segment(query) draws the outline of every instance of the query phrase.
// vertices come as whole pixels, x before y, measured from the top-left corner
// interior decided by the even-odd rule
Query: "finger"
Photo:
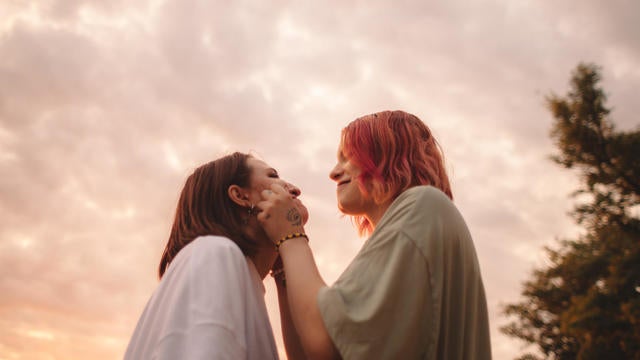
[[[261,197],[266,200],[267,199],[272,195],[273,195],[273,191],[269,189],[266,189],[261,192]]]
[[[270,218],[270,214],[267,212],[260,211],[256,216],[258,221],[260,222],[264,222]]]
[[[259,201],[259,202],[255,204],[255,209],[257,212],[257,214],[259,214],[263,212],[269,205],[269,202],[265,200],[261,201]]]
[[[273,192],[279,195],[282,194],[288,194],[288,191],[281,185],[277,183],[273,183],[270,187]]]

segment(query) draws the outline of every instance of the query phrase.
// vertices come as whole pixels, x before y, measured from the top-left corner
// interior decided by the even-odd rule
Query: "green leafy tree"
[[[500,330],[506,334],[536,345],[544,359],[640,359],[640,220],[637,215],[640,208],[640,128],[633,131],[617,131],[609,118],[610,110],[605,106],[606,97],[599,85],[600,77],[599,68],[590,64],[580,64],[573,73],[568,94],[564,98],[553,94],[546,99],[554,120],[551,136],[560,152],[551,158],[563,167],[576,170],[581,178],[580,188],[573,194],[578,200],[572,214],[584,231],[577,239],[563,240],[554,248],[547,247],[548,265],[534,271],[530,279],[524,283],[521,302],[506,305],[503,310],[512,321]],[[523,354],[519,359],[539,359],[535,354]]]

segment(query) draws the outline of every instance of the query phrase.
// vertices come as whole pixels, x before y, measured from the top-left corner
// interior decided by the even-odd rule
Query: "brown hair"
[[[249,186],[251,170],[246,162],[251,155],[236,152],[210,162],[199,167],[188,177],[179,198],[170,235],[159,265],[159,278],[161,278],[169,265],[181,249],[199,236],[208,235],[219,235],[227,237],[236,243],[247,257],[255,254],[257,247],[256,242],[246,236],[242,231],[243,223],[241,213],[248,211],[231,200],[227,192],[230,185],[234,184],[243,187]]]

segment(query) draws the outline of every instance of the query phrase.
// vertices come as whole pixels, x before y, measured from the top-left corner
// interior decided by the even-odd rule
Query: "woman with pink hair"
[[[307,210],[281,187],[276,185],[262,192],[263,201],[259,203],[258,219],[278,250],[283,267],[274,271],[279,291],[282,311],[288,311],[292,319],[301,345],[309,358],[380,359],[491,359],[487,305],[480,269],[473,242],[464,220],[452,202],[452,193],[439,147],[428,127],[417,116],[401,111],[385,111],[357,118],[343,129],[337,162],[329,177],[337,183],[338,208],[345,214],[351,216],[360,234],[369,236],[356,257],[333,285],[327,286],[319,274],[299,215]]]

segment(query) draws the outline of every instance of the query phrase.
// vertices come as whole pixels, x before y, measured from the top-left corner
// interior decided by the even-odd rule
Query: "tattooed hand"
[[[284,236],[293,233],[300,232],[304,232],[304,226],[308,219],[308,212],[306,208],[296,196],[291,195],[288,191],[278,184],[273,184],[269,190],[265,190],[261,193],[263,200],[256,205],[260,211],[257,217],[263,228],[272,241],[275,242]]]
[[[299,212],[296,208],[291,208],[287,213],[287,219],[292,225],[297,226],[302,225],[302,218]]]

